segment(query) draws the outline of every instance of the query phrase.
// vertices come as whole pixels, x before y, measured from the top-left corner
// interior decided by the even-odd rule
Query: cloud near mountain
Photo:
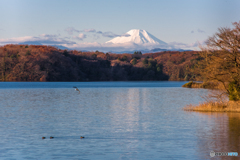
[[[91,29],[78,30],[73,27],[69,27],[65,29],[66,32],[70,35],[71,35],[75,32],[78,33],[82,32],[89,33],[95,33],[100,35],[104,37],[107,37],[112,38],[120,36],[127,37],[130,35],[128,34],[121,34],[123,35],[116,34],[110,31],[105,32],[101,31],[96,31],[96,30],[91,28]]]
[[[178,42],[172,42],[168,43],[171,47],[176,48],[188,48],[197,47],[201,44],[203,44],[201,42],[197,42],[189,44]]]
[[[174,49],[187,49],[191,48],[196,47],[200,44],[203,44],[203,42],[197,42],[190,44],[181,43],[177,42],[173,42],[167,43],[155,37],[146,31],[144,30],[137,30],[139,29],[132,30],[122,35],[118,35],[111,32],[105,32],[97,31],[94,29],[88,29],[84,32],[91,32],[96,34],[94,35],[102,35],[108,37],[112,37],[113,39],[104,43],[99,43],[95,42],[91,43],[87,42],[78,42],[75,40],[80,40],[80,41],[84,40],[88,35],[79,32],[83,32],[72,28],[68,28],[67,32],[72,33],[78,32],[79,34],[76,36],[66,37],[62,38],[60,34],[42,34],[38,36],[28,36],[13,38],[4,39],[0,39],[0,45],[11,44],[24,44],[45,45],[62,46],[66,48],[72,49],[83,50],[89,50],[93,51],[97,50],[107,52],[111,51],[114,52],[129,51],[138,50],[151,49],[158,48],[171,50]]]
[[[86,38],[87,36],[85,34],[81,33],[77,36],[74,36],[72,37],[73,39],[82,40]]]
[[[67,38],[61,38],[60,35],[42,34],[38,36],[28,36],[12,38],[4,39],[0,39],[0,45],[11,44],[19,44],[23,43],[28,42],[32,44],[36,43],[44,45],[71,45],[76,44],[76,42],[67,40]]]

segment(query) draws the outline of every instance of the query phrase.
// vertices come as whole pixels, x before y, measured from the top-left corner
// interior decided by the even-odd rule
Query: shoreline
[[[203,102],[198,105],[188,105],[183,108],[184,111],[188,111],[205,112],[236,112],[234,113],[240,112],[240,101],[228,101],[222,102],[214,101],[210,101],[208,102]],[[196,82],[190,81],[182,86],[182,87],[191,88],[199,88],[215,90],[224,90],[224,88],[223,84],[215,82]]]

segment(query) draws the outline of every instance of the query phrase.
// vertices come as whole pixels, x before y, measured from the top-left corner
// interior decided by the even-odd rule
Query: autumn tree
[[[217,33],[216,33],[211,37],[209,37],[206,43],[207,47],[203,48],[200,55],[204,60],[200,64],[198,69],[200,69],[201,73],[207,81],[214,81],[222,83],[225,89],[229,96],[229,100],[240,100],[240,22],[233,23],[233,28],[226,27],[224,28],[219,28]]]
[[[137,62],[136,58],[133,58],[132,63],[132,65],[135,65]]]

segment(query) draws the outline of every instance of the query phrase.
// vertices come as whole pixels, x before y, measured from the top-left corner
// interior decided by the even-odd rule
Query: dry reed
[[[188,111],[192,111],[209,112],[240,112],[240,101],[236,101],[220,102],[215,102],[211,101],[213,102],[206,102],[202,103],[197,106],[191,105],[189,105],[183,108],[183,110]]]

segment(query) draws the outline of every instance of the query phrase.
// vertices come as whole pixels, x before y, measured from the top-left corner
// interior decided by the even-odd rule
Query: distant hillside
[[[73,50],[70,51],[58,49],[52,46],[32,45],[7,45],[0,48],[0,80],[3,81],[139,81],[162,80],[195,80],[200,78],[194,72],[194,64],[199,60],[197,51],[187,51],[183,52],[173,51],[166,51],[155,53],[151,53],[141,54],[140,52],[136,52],[133,54],[120,54],[96,52],[84,52]]]

